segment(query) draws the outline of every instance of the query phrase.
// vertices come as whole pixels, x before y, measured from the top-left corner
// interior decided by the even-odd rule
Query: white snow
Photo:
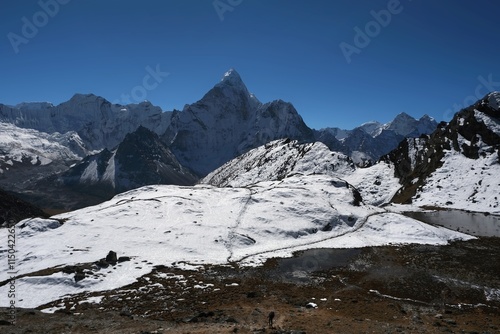
[[[495,110],[499,110],[500,108],[500,92],[496,91],[498,92],[493,92],[489,94],[488,98],[489,106]]]
[[[480,212],[500,213],[500,181],[498,177],[500,170],[499,158],[497,152],[487,155],[476,160],[467,158],[460,153],[452,150],[447,152],[443,160],[443,165],[434,172],[427,180],[425,185],[421,188],[413,199],[413,204],[420,206],[435,206],[447,208],[464,209]]]
[[[472,237],[454,231],[433,227],[395,213],[389,213],[382,209],[367,205],[353,206],[352,189],[348,188],[345,181],[331,176],[330,175],[290,176],[280,181],[259,182],[250,187],[240,188],[221,188],[205,185],[190,187],[168,186],[148,186],[121,194],[102,204],[59,215],[50,220],[36,219],[23,221],[16,226],[16,275],[33,274],[15,280],[19,307],[35,307],[71,294],[87,291],[102,291],[122,287],[151,271],[155,265],[186,266],[194,267],[204,264],[225,264],[229,262],[238,262],[243,265],[258,265],[270,257],[291,255],[294,251],[315,247],[349,247],[372,246],[394,243],[422,243],[443,244],[452,239],[459,238],[467,239]],[[94,262],[105,257],[110,250],[117,252],[118,256],[131,256],[131,261],[119,263],[114,267],[94,271],[94,275],[75,283],[74,274],[65,274],[57,269],[67,265]],[[37,271],[48,268],[57,268],[53,274],[43,277]],[[0,245],[1,262],[6,262],[7,245]],[[11,276],[5,271],[0,273],[0,282]],[[6,240],[7,229],[1,229],[0,237]],[[0,288],[0,294],[7,295],[7,285]],[[0,306],[7,306],[8,299],[0,300]],[[63,220],[62,225],[53,219]]]
[[[489,129],[497,134],[500,134],[500,122],[496,119],[488,115],[477,110],[474,110],[474,115],[476,119],[486,125]]]
[[[93,297],[89,297],[86,299],[79,301],[79,304],[88,303],[94,304],[98,304],[101,303],[101,302],[104,297],[105,296],[91,296]]]
[[[367,168],[358,168],[353,172],[344,176],[344,179],[355,187],[360,192],[365,204],[380,206],[381,205],[389,202],[401,186],[398,179],[394,175],[394,165],[383,162],[379,162],[376,164]]]
[[[226,186],[239,187],[248,186],[262,181],[271,180],[277,180],[287,175],[300,174],[304,175],[321,174],[325,174],[334,177],[342,177],[351,173],[356,169],[351,160],[344,154],[336,152],[331,152],[323,143],[317,142],[313,144],[300,144],[296,141],[282,140],[277,140],[252,150],[247,153],[228,162],[205,177],[201,182],[219,186]]]
[[[0,152],[4,152],[0,157],[0,164],[6,164],[13,165],[13,162],[21,162],[26,159],[35,165],[38,161],[43,165],[47,165],[53,161],[57,161],[80,160],[82,156],[78,150],[72,150],[69,145],[71,141],[75,143],[81,141],[77,134],[71,132],[63,135],[56,133],[50,134],[31,129],[26,129],[20,128],[12,124],[0,122]],[[80,146],[79,149],[84,150]]]
[[[97,167],[97,160],[92,160],[82,174],[80,178],[80,181],[85,182],[85,181],[90,182],[96,182],[100,179],[99,178]]]
[[[103,181],[108,181],[114,188],[115,186],[116,181],[115,179],[118,174],[119,169],[119,165],[115,160],[116,150],[114,150],[107,164],[107,166],[102,178]]]

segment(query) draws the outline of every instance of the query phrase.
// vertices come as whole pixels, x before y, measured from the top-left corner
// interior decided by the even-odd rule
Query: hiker
[[[268,316],[269,327],[272,328],[273,326],[273,320],[275,315],[274,311],[271,311]]]

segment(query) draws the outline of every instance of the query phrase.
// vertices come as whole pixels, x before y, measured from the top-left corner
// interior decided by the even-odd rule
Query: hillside
[[[424,205],[494,213],[500,212],[498,195],[500,191],[500,184],[497,179],[500,168],[499,150],[500,146],[500,112],[499,107],[500,93],[494,92],[487,95],[473,105],[458,112],[449,123],[441,123],[436,131],[428,136],[403,141],[397,149],[384,158],[394,164],[396,176],[401,179],[402,189],[394,198],[395,202],[410,203],[420,206]]]

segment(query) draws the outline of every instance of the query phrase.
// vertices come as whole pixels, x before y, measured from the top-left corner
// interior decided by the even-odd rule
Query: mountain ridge
[[[32,187],[45,175],[51,179],[41,183],[48,187],[64,173],[72,186],[79,184],[80,180],[89,180],[90,175],[84,167],[79,176],[74,167],[71,172],[67,171],[76,160],[97,159],[94,155],[101,151],[101,159],[111,159],[109,153],[121,144],[129,134],[143,127],[158,135],[161,142],[172,153],[179,165],[193,172],[196,178],[205,176],[227,162],[253,149],[272,141],[286,138],[302,143],[324,142],[330,150],[341,152],[360,165],[370,165],[397,145],[405,137],[401,134],[416,136],[429,131],[425,124],[420,127],[424,119],[416,120],[405,114],[401,114],[392,122],[385,124],[376,122],[366,123],[353,130],[314,130],[309,128],[293,105],[280,99],[264,103],[260,102],[248,89],[237,71],[231,68],[201,99],[191,104],[186,104],[182,111],[164,111],[148,102],[123,106],[111,103],[104,98],[93,94],[74,94],[70,100],[55,106],[48,102],[20,103],[17,108],[0,104],[0,124],[10,123],[23,131],[40,131],[33,136],[58,142],[52,145],[62,145],[60,151],[66,151],[75,158],[71,161],[52,159],[53,153],[30,149],[16,154],[24,159],[24,164],[14,163],[18,169],[11,168],[9,164],[15,152],[11,147],[5,145],[0,160],[0,185],[19,194],[29,193],[29,199],[44,197],[34,195],[39,187]],[[114,194],[116,189],[102,175],[95,178],[101,183],[106,194]],[[10,175],[23,178],[35,171],[37,176],[20,185]],[[133,184],[140,185],[160,181],[145,176],[143,180]],[[72,140],[59,140],[55,133],[62,134]],[[342,139],[337,138],[338,133],[343,133]],[[38,160],[48,162],[45,166]],[[26,161],[35,161],[30,166]],[[167,182],[165,178],[160,178],[161,182]],[[121,191],[131,189],[124,186]],[[101,164],[108,166],[108,161]]]
[[[493,177],[500,169],[500,108],[498,102],[500,98],[500,92],[491,92],[474,104],[457,112],[449,123],[441,122],[432,134],[402,141],[398,147],[382,159],[395,165],[395,174],[401,181],[402,187],[393,200],[402,203],[417,203],[424,205],[458,208],[474,208],[478,211],[499,210],[500,203],[497,196],[490,194],[492,190],[500,186]],[[458,187],[457,184],[469,184],[467,188]],[[487,194],[488,198],[478,198],[482,194]],[[450,183],[456,188],[449,188]],[[481,202],[487,203],[481,207]]]

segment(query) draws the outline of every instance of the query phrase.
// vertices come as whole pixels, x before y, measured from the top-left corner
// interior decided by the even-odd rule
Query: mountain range
[[[109,291],[146,279],[159,266],[194,270],[215,264],[235,267],[260,265],[270,258],[290,256],[295,252],[315,248],[353,248],[397,244],[446,244],[452,241],[475,239],[470,233],[429,224],[411,217],[406,213],[431,209],[454,213],[465,210],[483,213],[476,225],[500,236],[500,225],[485,226],[485,216],[500,216],[500,92],[491,92],[474,104],[458,112],[451,121],[437,124],[428,115],[416,120],[402,113],[388,124],[371,122],[349,131],[332,128],[320,130],[309,129],[292,105],[280,100],[262,104],[248,91],[235,70],[227,72],[222,80],[199,101],[179,111],[164,113],[146,102],[132,107],[112,105],[97,96],[81,95],[71,100],[95,101],[78,107],[96,108],[85,121],[66,107],[43,104],[23,104],[15,108],[3,106],[0,138],[2,186],[9,185],[21,195],[46,208],[63,211],[50,217],[9,194],[0,191],[0,198],[5,201],[3,218],[23,219],[14,227],[18,244],[15,283],[23,294],[15,304],[20,307],[36,307],[47,312],[70,308],[77,294],[98,299],[110,298]],[[485,302],[500,300],[497,290],[478,286]],[[0,293],[8,295],[10,274],[4,271],[0,273]],[[467,283],[450,276],[435,278],[455,288]],[[138,126],[118,124],[121,115]],[[105,259],[110,255],[121,254],[123,262]],[[0,254],[7,254],[9,245],[0,243]],[[0,237],[7,239],[7,229],[0,227]],[[1,299],[0,306],[8,307],[8,299]]]
[[[308,127],[292,104],[281,100],[263,103],[250,93],[237,72],[233,68],[225,73],[221,80],[197,102],[185,106],[182,111],[164,111],[148,102],[126,105],[112,104],[103,98],[92,94],[76,94],[68,101],[55,106],[46,102],[27,102],[12,106],[0,104],[0,126],[3,130],[0,135],[0,187],[40,206],[58,211],[77,208],[98,203],[120,192],[151,184],[166,184],[191,185],[225,163],[255,148],[274,140],[286,138],[304,143],[324,142],[331,150],[348,155],[357,165],[368,166],[397,146],[403,139],[431,133],[438,124],[427,115],[417,120],[403,113],[387,124],[375,122],[366,123],[352,130],[333,128],[315,130]]]

